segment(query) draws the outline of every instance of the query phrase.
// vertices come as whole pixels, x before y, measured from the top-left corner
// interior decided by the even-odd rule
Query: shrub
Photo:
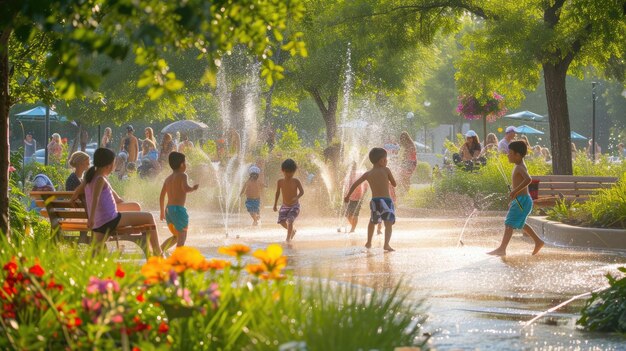
[[[0,258],[5,267],[0,274],[4,287],[0,301],[2,314],[0,320],[5,337],[0,338],[0,349],[84,349],[213,350],[275,350],[282,344],[294,342],[312,350],[392,349],[397,346],[412,346],[419,341],[420,305],[410,302],[399,287],[379,292],[352,286],[324,282],[308,283],[283,274],[287,261],[279,245],[271,245],[265,250],[258,249],[253,255],[258,261],[251,262],[246,256],[250,248],[241,245],[219,248],[220,253],[232,256],[232,260],[206,259],[195,248],[180,247],[167,259],[152,256],[140,269],[129,263],[117,263],[104,253],[91,257],[91,251],[80,251],[68,246],[57,247],[47,242],[36,243],[32,240],[22,240],[14,247],[3,241]],[[59,251],[63,254],[46,254]]]
[[[413,175],[413,177],[416,183],[431,183],[432,181],[432,170],[430,166],[427,162],[418,162],[415,171]]]
[[[609,283],[609,287],[599,292],[594,292],[581,311],[581,318],[577,320],[577,324],[581,325],[586,329],[592,331],[613,332],[626,333],[626,277],[622,277],[618,279],[608,274],[606,276]],[[626,273],[626,267],[621,267],[617,269],[622,273]]]
[[[301,147],[302,141],[299,137],[297,132],[294,126],[290,124],[285,125],[286,130],[277,130],[277,134],[281,136],[278,139],[276,147],[281,150],[286,151],[291,151],[299,149]]]

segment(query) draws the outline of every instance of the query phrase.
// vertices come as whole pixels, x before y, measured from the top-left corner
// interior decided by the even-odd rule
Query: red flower
[[[3,269],[7,271],[11,277],[12,276],[16,273],[16,272],[18,268],[17,264],[16,259],[15,257],[12,257],[11,261],[10,261],[3,266]]]
[[[139,302],[144,302],[145,300],[143,293],[139,293],[141,294],[137,295],[136,300]]]
[[[115,272],[115,276],[119,278],[124,278],[125,274],[125,272],[123,271],[120,263],[118,263],[117,268]]]
[[[163,321],[162,321],[159,326],[158,329],[158,333],[165,334],[169,331],[169,326]]]
[[[135,321],[135,326],[133,329],[136,331],[150,330],[151,328],[151,326],[147,324],[142,322],[140,318],[137,316],[136,315],[133,319],[134,323]]]
[[[39,261],[37,258],[35,261],[35,265],[31,266],[28,272],[40,278],[44,275],[45,272],[44,271],[42,267],[40,266]]]
[[[141,349],[137,347],[134,347],[133,346],[132,351],[141,351]]]

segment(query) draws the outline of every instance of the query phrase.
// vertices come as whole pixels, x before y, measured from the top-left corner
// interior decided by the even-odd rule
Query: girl
[[[168,133],[165,133],[163,137],[161,146],[161,150],[159,154],[159,161],[163,167],[165,165],[168,163],[169,155],[172,152],[176,150],[176,145],[172,139],[172,135]]]
[[[155,136],[154,138],[154,133],[152,128],[151,127],[147,127],[144,131],[145,133],[145,137],[147,137],[143,140],[150,140],[156,147],[157,143]]]
[[[84,152],[80,151],[75,151],[71,156],[69,160],[69,165],[75,169],[66,180],[65,187],[65,191],[73,191],[80,186],[82,177],[84,172],[89,168],[90,160],[89,155]]]
[[[52,138],[47,147],[48,149],[49,159],[50,163],[60,163],[62,156],[63,147],[60,135],[58,133],[54,133],[53,135],[52,133]]]
[[[156,225],[152,214],[145,212],[118,212],[117,201],[119,197],[111,187],[106,177],[112,172],[115,158],[115,154],[111,150],[104,148],[98,148],[94,154],[94,165],[88,169],[85,175],[84,189],[87,212],[89,217],[88,222],[88,227],[92,229],[96,244],[101,244],[108,232],[118,227],[145,225]],[[148,233],[150,244],[154,254],[158,256],[162,255],[158,240],[158,235],[156,230],[150,230]]]
[[[112,150],[112,129],[108,127],[106,129],[105,127],[103,138],[102,136],[100,147],[110,149]]]
[[[469,130],[466,134],[466,141],[461,147],[459,152],[462,161],[472,161],[477,159],[480,155],[482,150],[478,136],[473,130]]]

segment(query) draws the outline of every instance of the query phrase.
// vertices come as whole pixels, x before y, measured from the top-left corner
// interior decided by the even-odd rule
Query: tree
[[[412,22],[422,22],[423,27],[416,29],[401,21],[392,20],[385,16],[374,16],[377,12],[388,7],[392,1],[376,0],[341,1],[309,0],[305,3],[307,10],[306,20],[297,28],[302,31],[307,39],[308,59],[294,58],[285,63],[287,79],[280,84],[297,91],[305,91],[316,103],[326,124],[326,140],[329,145],[333,143],[337,133],[337,113],[340,103],[340,96],[346,76],[346,70],[349,64],[354,76],[353,83],[355,92],[374,96],[400,94],[411,80],[430,54],[418,48],[418,43],[430,41],[434,34],[430,28],[441,28],[450,19],[432,14],[414,13],[402,19]]]
[[[458,65],[457,81],[462,92],[498,91],[504,94],[510,104],[523,98],[523,89],[535,89],[543,72],[550,125],[553,172],[557,174],[572,174],[570,122],[567,98],[566,79],[567,73],[581,75],[584,68],[589,65],[602,69],[613,59],[623,59],[621,47],[626,39],[626,1],[601,1],[583,0],[575,1],[554,0],[529,3],[516,2],[452,1],[450,6],[458,6],[463,3],[470,3],[469,11],[480,18],[478,28],[464,37],[463,57]]]
[[[154,100],[164,97],[182,99],[176,93],[185,85],[170,68],[163,53],[194,48],[210,65],[201,77],[204,82],[215,82],[215,68],[220,64],[220,57],[238,44],[246,46],[250,52],[259,57],[267,71],[266,75],[275,75],[281,68],[270,64],[273,51],[280,44],[270,38],[281,38],[286,26],[286,18],[301,19],[304,8],[299,0],[264,2],[253,0],[240,0],[235,3],[227,0],[212,1],[192,0],[183,2],[152,0],[94,0],[90,1],[60,0],[52,2],[41,0],[0,0],[0,4],[3,14],[0,19],[0,135],[8,141],[0,143],[0,230],[8,234],[8,168],[9,164],[8,121],[9,106],[18,99],[10,95],[11,68],[9,58],[19,64],[23,60],[14,56],[10,41],[13,36],[25,46],[32,47],[39,35],[45,34],[51,41],[51,46],[33,51],[34,56],[46,56],[45,73],[32,81],[50,80],[50,89],[62,99],[72,99],[90,90],[96,91],[100,78],[108,73],[106,69],[96,73],[88,71],[94,54],[105,54],[115,60],[122,60],[130,49],[136,57],[135,62],[144,67],[138,78],[137,86],[147,88],[147,95]],[[284,45],[291,45],[298,55],[305,46],[298,33],[294,33]]]

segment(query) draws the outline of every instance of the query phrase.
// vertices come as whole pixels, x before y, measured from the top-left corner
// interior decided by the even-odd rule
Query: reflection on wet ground
[[[373,287],[391,287],[400,282],[415,299],[423,299],[429,317],[423,331],[433,334],[432,345],[439,350],[621,350],[626,349],[626,340],[617,336],[588,333],[576,329],[575,320],[583,301],[577,301],[523,329],[524,323],[536,315],[574,296],[605,286],[605,273],[619,274],[616,268],[626,264],[626,255],[545,247],[538,256],[531,256],[532,241],[515,234],[505,258],[492,257],[484,253],[498,246],[502,233],[502,217],[477,217],[471,219],[463,236],[463,246],[457,244],[465,218],[400,218],[395,226],[391,244],[397,251],[385,254],[382,249],[383,236],[376,236],[373,249],[364,249],[367,218],[363,218],[355,234],[337,233],[338,219],[303,219],[296,223],[299,228],[294,243],[283,246],[289,258],[289,266],[297,276],[316,276]],[[239,226],[235,225],[227,237],[219,226],[220,217],[192,212],[188,244],[199,248],[208,256],[216,255],[217,247],[234,243],[244,243],[254,248],[265,247],[268,243],[284,242],[285,231],[268,219],[259,227],[247,227],[247,217],[241,215]],[[161,240],[165,239],[167,232],[164,225],[160,228]]]

